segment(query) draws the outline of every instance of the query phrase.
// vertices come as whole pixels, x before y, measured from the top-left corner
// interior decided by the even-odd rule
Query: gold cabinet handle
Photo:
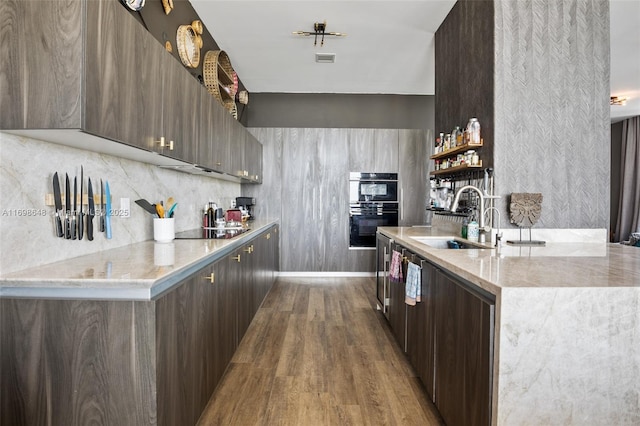
[[[171,140],[168,142],[167,143],[164,136],[160,137],[160,140],[156,141],[157,145],[158,144],[163,148],[168,147],[171,152],[174,148],[174,142],[175,141]]]
[[[232,259],[237,261],[239,264],[241,261],[241,256],[239,253],[237,256],[233,256]]]
[[[215,273],[213,272],[211,272],[209,276],[202,277],[206,280],[209,280],[211,284],[214,284],[215,280]]]
[[[247,253],[251,253],[252,251],[252,247],[250,246],[251,247],[247,247],[242,250]]]
[[[216,166],[220,167],[222,164],[221,162],[216,162]]]
[[[271,234],[269,233],[267,233],[265,237],[268,241],[271,237]]]

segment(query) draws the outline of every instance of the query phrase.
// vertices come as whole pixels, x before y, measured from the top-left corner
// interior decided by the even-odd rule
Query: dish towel
[[[406,290],[405,303],[408,305],[414,306],[416,303],[421,301],[421,268],[416,264],[409,261],[407,271],[406,285],[405,292]]]
[[[402,269],[402,256],[400,252],[394,250],[392,253],[392,257],[389,274],[390,274],[390,279],[397,282],[401,282],[403,278]]]

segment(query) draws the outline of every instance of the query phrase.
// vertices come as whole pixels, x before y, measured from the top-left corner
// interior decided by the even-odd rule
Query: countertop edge
[[[28,279],[15,279],[1,277],[0,282],[0,298],[50,299],[67,300],[102,300],[125,301],[152,301],[169,291],[177,284],[195,272],[224,257],[232,252],[249,240],[260,236],[279,223],[278,219],[264,221],[258,227],[236,237],[228,244],[200,257],[189,263],[168,273],[160,278],[152,279],[134,279],[130,281],[120,280],[117,286],[101,286],[100,282],[108,283],[113,281],[106,279],[102,280],[87,278],[86,282],[91,282],[91,287],[81,287],[79,284],[84,280],[74,280],[78,285],[74,286],[14,286],[11,282],[28,281]],[[145,287],[127,288],[127,285],[135,282],[143,282],[147,284]]]

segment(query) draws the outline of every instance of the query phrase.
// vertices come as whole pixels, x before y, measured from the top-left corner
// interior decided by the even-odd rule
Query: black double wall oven
[[[375,249],[376,245],[376,232],[378,226],[398,226],[399,201],[398,196],[398,173],[377,173],[351,172],[349,178],[350,218],[349,222],[350,230],[350,248]]]

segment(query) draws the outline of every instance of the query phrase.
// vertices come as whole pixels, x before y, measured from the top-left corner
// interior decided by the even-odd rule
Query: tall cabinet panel
[[[283,184],[287,184],[287,189],[282,191],[282,222],[288,226],[282,229],[282,248],[288,252],[282,256],[282,269],[288,271],[317,271],[348,270],[354,266],[348,262],[347,253],[348,243],[348,177],[347,168],[348,148],[346,142],[346,129],[291,129],[284,138],[282,147],[283,157],[282,174]]]
[[[400,197],[401,204],[400,209],[399,226],[426,225],[426,212],[428,172],[428,160],[429,154],[427,140],[433,140],[429,137],[431,131],[403,129],[399,131],[399,145],[400,160],[399,175]]]

